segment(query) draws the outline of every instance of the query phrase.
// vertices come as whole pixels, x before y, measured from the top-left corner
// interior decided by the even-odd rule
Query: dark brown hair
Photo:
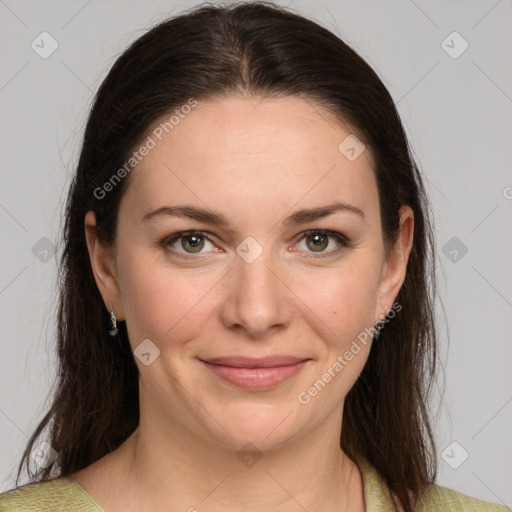
[[[139,423],[138,373],[124,323],[120,323],[118,340],[113,343],[107,330],[108,314],[92,275],[84,231],[84,216],[89,209],[95,211],[100,239],[114,245],[118,207],[129,180],[129,175],[109,190],[107,198],[99,198],[97,191],[128,160],[155,122],[193,98],[199,101],[233,94],[266,97],[298,96],[325,109],[341,122],[347,124],[371,151],[378,188],[383,238],[388,248],[398,239],[400,206],[409,205],[414,213],[414,240],[405,280],[395,300],[403,307],[393,320],[386,323],[379,340],[373,343],[367,363],[345,401],[340,447],[352,458],[364,457],[377,469],[406,512],[413,510],[415,500],[435,480],[437,463],[428,404],[436,373],[437,351],[434,306],[436,294],[434,237],[425,189],[392,98],[372,68],[340,38],[316,23],[270,2],[252,2],[227,6],[204,4],[158,24],[137,40],[118,58],[98,90],[86,126],[80,156],[67,201],[60,271],[60,295],[57,324],[58,375],[52,394],[52,405],[31,437],[19,465],[18,480],[24,463],[33,482],[71,474],[89,465],[120,446],[134,431]],[[46,439],[59,456],[50,466],[32,473],[28,458],[38,439],[47,429]]]

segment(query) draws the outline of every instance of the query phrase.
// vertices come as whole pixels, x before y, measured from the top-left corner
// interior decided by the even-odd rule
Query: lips
[[[306,358],[300,358],[289,356],[271,356],[263,358],[255,358],[231,356],[232,357],[226,357],[210,358],[203,361],[211,363],[230,367],[249,368],[263,368],[293,365],[308,359]]]
[[[307,363],[308,359],[286,356],[274,356],[262,358],[253,358],[233,356],[229,357],[210,358],[206,360],[200,360],[214,375],[230,383],[242,388],[254,390],[263,390],[272,388],[287,380],[299,372],[304,366]]]

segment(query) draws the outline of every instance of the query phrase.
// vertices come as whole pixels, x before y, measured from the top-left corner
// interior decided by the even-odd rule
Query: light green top
[[[43,482],[28,484],[12,490],[0,495],[0,512],[106,512],[94,500],[80,484],[64,477]],[[468,512],[512,512],[510,507],[490,503],[473,498],[441,486],[433,485],[429,490],[419,505],[418,512],[436,511],[451,512],[461,511]],[[373,466],[364,461],[359,461],[359,465],[363,479],[364,491],[367,512],[393,512],[395,509],[388,489]]]

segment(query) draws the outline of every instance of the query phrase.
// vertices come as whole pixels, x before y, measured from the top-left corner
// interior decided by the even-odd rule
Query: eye
[[[325,258],[334,255],[351,246],[350,240],[340,233],[328,230],[315,229],[301,233],[300,243],[304,242],[307,248],[299,250],[311,254],[303,257],[313,259]],[[212,240],[205,232],[199,231],[177,232],[161,241],[164,248],[171,251],[174,255],[185,258],[193,258],[197,255],[212,251],[218,251]],[[325,250],[333,246],[334,244],[334,249]],[[208,250],[208,243],[212,248]]]
[[[182,232],[172,235],[164,240],[163,243],[166,248],[170,247],[174,252],[186,255],[200,254],[207,251],[202,251],[209,243],[215,250],[215,247],[210,239],[204,232],[192,231],[187,232]]]
[[[350,246],[350,240],[340,233],[327,230],[317,230],[308,231],[302,234],[301,242],[304,241],[306,248],[306,252],[315,253],[318,255],[306,256],[306,258],[320,258],[327,257],[340,252],[344,249]],[[332,247],[330,246],[334,245],[333,249],[326,251],[326,249]],[[334,244],[329,240],[334,239]]]

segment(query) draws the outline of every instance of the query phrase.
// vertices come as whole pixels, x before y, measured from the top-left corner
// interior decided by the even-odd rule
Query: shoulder
[[[448,488],[434,484],[430,486],[418,503],[418,512],[425,512],[433,510],[442,510],[448,512],[456,512],[460,511],[467,512],[512,512],[511,508],[507,506],[495,504],[477,499]]]
[[[512,512],[510,507],[491,503],[474,498],[448,488],[433,484],[431,484],[419,499],[415,507],[415,512],[430,512],[434,511],[453,512]],[[375,467],[366,458],[360,457],[356,459],[361,471],[363,479],[366,508],[367,512],[388,512],[396,510],[404,512],[397,502],[396,498],[388,487]],[[415,501],[412,492],[410,497]]]
[[[24,485],[0,494],[0,512],[67,512],[71,511],[76,512],[103,512],[101,508],[96,504],[82,487],[77,483],[66,478],[59,478],[41,482],[37,482]]]

